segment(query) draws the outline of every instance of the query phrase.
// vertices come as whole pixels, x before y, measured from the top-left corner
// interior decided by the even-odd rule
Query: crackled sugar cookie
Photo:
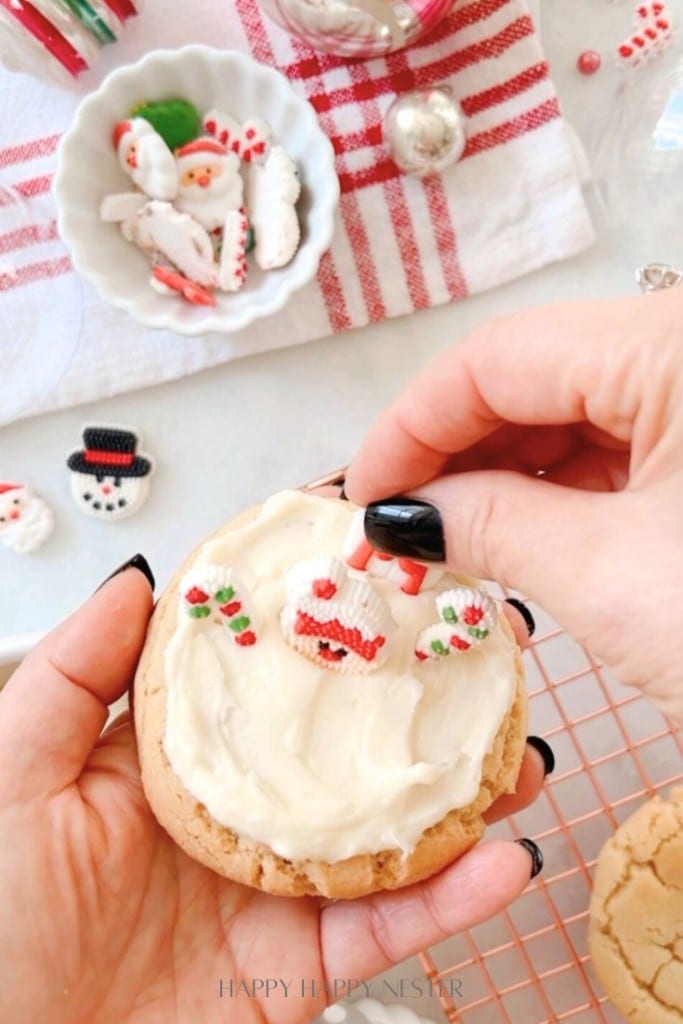
[[[599,856],[590,911],[589,944],[593,965],[607,995],[632,1024],[679,1024],[683,1019],[683,787],[673,789],[668,798],[656,797],[637,810],[605,845]]]
[[[136,680],[135,714],[144,789],[158,820],[188,854],[225,876],[276,894],[350,897],[407,884],[436,872],[475,843],[484,832],[483,814],[497,796],[514,790],[524,748],[526,708],[520,653],[503,615],[472,579],[372,551],[362,533],[362,513],[346,502],[286,491],[227,525],[193,553],[166,590],[155,612]]]

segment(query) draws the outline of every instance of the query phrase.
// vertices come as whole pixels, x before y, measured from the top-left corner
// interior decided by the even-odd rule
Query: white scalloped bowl
[[[332,145],[321,130],[312,107],[292,90],[284,75],[238,53],[196,45],[176,50],[155,50],[138,63],[115,70],[79,107],[73,124],[60,143],[54,188],[58,209],[58,229],[71,254],[75,269],[93,284],[102,297],[150,327],[171,329],[187,335],[241,330],[257,318],[271,315],[283,307],[291,295],[314,277],[321,257],[331,243],[339,191]],[[297,208],[302,229],[302,242],[291,264],[276,270],[260,271],[251,259],[247,284],[236,294],[216,292],[216,307],[194,306],[177,297],[158,294],[149,284],[150,268],[148,257],[124,239],[116,225],[103,223],[99,216],[100,201],[109,193],[131,190],[131,182],[120,168],[111,140],[113,126],[142,101],[155,101],[181,97],[193,102],[202,113],[215,106],[243,120],[255,115],[268,121],[276,136],[299,167],[303,192]]]

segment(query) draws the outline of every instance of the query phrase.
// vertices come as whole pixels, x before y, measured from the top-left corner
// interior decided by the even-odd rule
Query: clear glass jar
[[[67,88],[84,72],[95,64],[102,46],[115,42],[121,33],[124,21],[139,10],[139,0],[103,0],[0,0],[0,63],[9,70],[27,73]]]

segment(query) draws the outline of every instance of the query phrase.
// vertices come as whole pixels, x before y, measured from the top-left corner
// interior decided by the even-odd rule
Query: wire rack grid
[[[593,872],[601,846],[639,804],[683,778],[683,739],[641,695],[623,686],[531,602],[539,632],[526,656],[531,731],[547,738],[556,753],[557,769],[547,780],[542,795],[532,807],[490,829],[488,834],[508,838],[533,837],[544,851],[545,869],[515,904],[493,920],[420,954],[419,962],[447,1020],[453,1024],[616,1024],[624,1020],[605,998],[592,972],[587,947],[588,906]]]

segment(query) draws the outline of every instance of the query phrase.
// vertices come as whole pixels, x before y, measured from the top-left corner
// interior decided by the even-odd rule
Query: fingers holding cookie
[[[321,946],[324,966],[327,977],[351,977],[361,979],[371,977],[427,947],[472,927],[499,912],[520,895],[529,882],[532,871],[528,849],[519,844],[496,840],[478,845],[439,874],[426,881],[398,891],[383,892],[351,902],[337,902],[324,907],[321,917]]]
[[[552,752],[547,744],[535,737],[530,737],[527,741],[527,745],[521,766],[515,793],[503,795],[496,800],[485,814],[484,819],[488,825],[492,824],[524,809],[534,803],[541,791],[546,777],[550,772],[548,755],[540,751],[537,742],[543,743],[552,758]]]

